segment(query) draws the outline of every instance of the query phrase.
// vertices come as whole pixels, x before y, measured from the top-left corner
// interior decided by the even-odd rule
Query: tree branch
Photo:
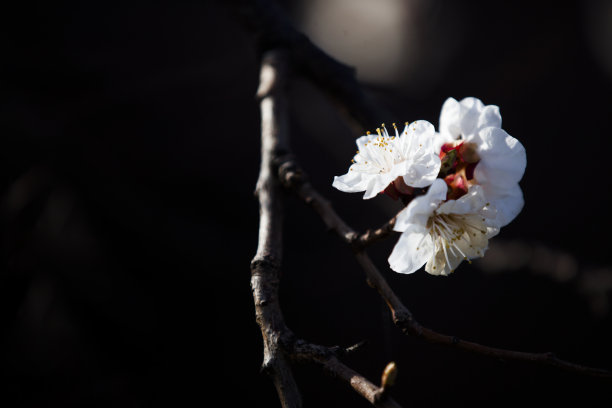
[[[283,91],[286,74],[285,53],[280,51],[273,51],[266,54],[263,59],[260,77],[260,86],[257,94],[260,99],[262,128],[261,136],[262,140],[261,165],[256,191],[260,206],[260,226],[257,252],[251,263],[251,284],[255,305],[256,319],[262,333],[264,344],[264,359],[262,368],[271,378],[275,385],[281,403],[284,408],[297,408],[302,406],[302,400],[288,360],[314,362],[320,365],[328,374],[346,381],[358,393],[375,406],[381,408],[396,408],[401,407],[387,395],[386,390],[373,384],[364,377],[340,362],[338,355],[360,347],[360,344],[344,350],[337,347],[329,348],[312,344],[302,340],[296,340],[294,335],[284,322],[279,302],[279,290],[282,254],[282,211],[279,182],[275,170],[279,164],[287,179],[298,177],[277,158],[287,149],[287,107]],[[316,203],[321,203],[321,197],[317,197]]]
[[[353,248],[356,258],[365,272],[368,284],[377,290],[391,311],[393,322],[404,334],[416,336],[428,342],[452,347],[477,354],[501,359],[536,363],[579,374],[612,379],[612,371],[584,366],[559,359],[552,353],[531,353],[515,351],[491,347],[468,341],[462,340],[454,336],[445,335],[420,325],[392,289],[360,244],[360,240],[369,234],[360,235],[349,226],[343,220],[335,211],[327,199],[317,192],[307,180],[304,173],[294,162],[284,162],[283,167],[294,169],[290,172],[279,172],[279,177],[283,186],[294,191],[301,199],[318,213],[328,229],[336,232],[339,237]],[[389,229],[387,224],[380,229]]]
[[[355,371],[345,365],[340,361],[335,353],[329,348],[300,341],[297,341],[294,346],[293,358],[297,361],[312,362],[320,365],[329,375],[343,380],[349,384],[355,391],[377,408],[400,408],[400,405],[389,396],[385,388],[377,386]]]
[[[374,243],[385,239],[395,232],[393,229],[396,221],[396,215],[379,228],[374,230],[368,229],[365,233],[361,234],[358,238],[356,244],[359,248],[364,249],[368,246]]]
[[[297,408],[302,406],[302,399],[287,360],[281,348],[281,342],[292,334],[284,322],[278,299],[282,253],[282,208],[280,198],[280,188],[275,173],[273,159],[277,154],[278,150],[286,144],[286,104],[284,100],[282,71],[285,69],[282,57],[277,53],[270,53],[263,59],[260,77],[260,87],[257,94],[260,99],[262,129],[261,166],[255,193],[259,200],[260,208],[260,221],[258,246],[256,254],[251,263],[251,284],[255,305],[256,319],[261,329],[264,343],[264,357],[262,368],[273,380],[283,408]]]

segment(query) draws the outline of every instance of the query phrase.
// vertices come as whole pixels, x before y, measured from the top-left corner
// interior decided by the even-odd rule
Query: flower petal
[[[382,174],[377,174],[373,176],[370,184],[368,185],[363,197],[363,199],[369,199],[374,197],[383,191],[394,179],[393,173],[384,173]]]
[[[487,127],[501,127],[501,117],[499,109],[496,105],[484,105],[479,99],[472,97],[466,97],[459,102],[452,98],[448,98],[445,102],[442,107],[440,118],[439,130],[442,135],[456,139],[462,135],[465,137],[472,135]]]
[[[461,133],[464,137],[468,135],[475,133],[478,128],[478,123],[480,116],[480,114],[484,108],[484,105],[478,98],[468,97],[461,100],[460,104],[461,108],[461,114],[460,123]]]
[[[468,193],[464,195],[456,200],[449,200],[445,202],[437,209],[437,213],[442,214],[464,214],[477,213],[486,205],[486,199],[482,187],[478,185],[474,185],[469,188]]]
[[[494,127],[501,128],[502,121],[500,112],[498,106],[494,105],[486,105],[480,113],[478,118],[477,125],[477,130],[483,129],[487,127]]]
[[[437,178],[441,164],[439,156],[436,150],[434,150],[435,132],[433,125],[426,121],[420,120],[412,123],[406,127],[399,140],[399,144],[403,154],[406,158],[402,175],[406,184],[413,187],[421,188],[429,186]]]
[[[439,132],[445,137],[449,137],[452,139],[457,139],[461,134],[461,129],[460,125],[461,121],[461,106],[457,100],[451,97],[446,100],[442,107],[439,122]]]
[[[441,275],[446,276],[453,272],[457,267],[464,259],[464,257],[458,254],[454,254],[449,251],[445,253],[443,249],[438,249],[433,255],[427,262],[425,266],[425,271],[430,274],[435,275]]]
[[[411,224],[400,237],[388,259],[391,269],[399,273],[409,274],[414,272],[421,268],[433,254],[433,248],[432,239],[426,227],[422,225]]]
[[[366,135],[362,136],[357,139],[356,140],[357,147],[360,151],[364,150],[365,146],[366,143],[376,138],[378,136],[375,134],[369,134],[371,135]]]
[[[526,166],[526,153],[522,144],[515,138],[509,135],[503,130],[499,128],[489,127],[480,131],[478,134],[468,138],[466,140],[476,143],[481,160],[476,166],[474,175],[480,185],[491,184],[497,186],[510,186],[520,181],[524,173]]]
[[[521,211],[524,205],[524,200],[522,190],[517,182],[509,187],[497,188],[487,185],[483,186],[483,190],[487,198],[496,209],[497,210],[494,222],[495,225],[502,227],[510,223]]]
[[[445,200],[448,188],[445,182],[441,179],[436,179],[430,187],[425,195],[414,198],[407,207],[402,210],[397,216],[396,222],[393,230],[403,232],[412,224],[417,224],[425,227],[430,216],[443,200]]]
[[[366,190],[373,178],[373,175],[366,174],[361,172],[354,171],[350,171],[346,174],[341,176],[335,176],[333,181],[332,186],[341,191],[346,192],[360,192]]]

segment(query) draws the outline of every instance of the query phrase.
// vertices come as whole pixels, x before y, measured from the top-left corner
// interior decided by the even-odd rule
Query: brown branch
[[[612,371],[584,366],[559,359],[552,353],[531,353],[515,351],[491,347],[468,341],[462,340],[454,336],[445,335],[420,325],[388,284],[383,276],[368,256],[359,242],[366,234],[360,235],[344,222],[325,198],[313,188],[297,165],[292,162],[285,162],[284,167],[293,169],[290,173],[292,177],[287,177],[289,173],[285,172],[279,172],[279,178],[284,186],[294,191],[307,204],[317,212],[325,224],[327,228],[335,232],[348,244],[354,249],[356,258],[365,272],[368,284],[377,290],[390,309],[394,323],[404,334],[416,336],[428,342],[452,347],[473,353],[503,360],[510,360],[541,364],[578,374],[608,378],[612,379]]]
[[[374,243],[385,239],[395,232],[393,229],[396,221],[396,215],[379,228],[374,230],[367,229],[367,231],[359,236],[356,242],[357,248],[363,249],[370,245]]]
[[[283,58],[277,53],[269,53],[262,62],[258,95],[261,100],[261,166],[256,191],[260,206],[260,221],[258,247],[254,258],[251,263],[251,284],[255,306],[256,319],[261,329],[264,343],[264,357],[262,368],[273,380],[283,408],[297,408],[302,406],[302,400],[287,359],[281,348],[282,340],[293,335],[285,324],[281,311],[278,298],[278,290],[280,279],[280,267],[282,255],[282,210],[278,180],[274,175],[274,165],[273,160],[278,150],[284,146],[287,129],[284,121],[286,105],[283,100]]]
[[[327,373],[333,377],[341,379],[348,383],[355,391],[377,408],[398,408],[401,406],[389,396],[385,388],[377,386],[355,371],[343,364],[329,348],[299,341],[294,344],[292,356],[296,361],[313,362],[320,365]]]
[[[284,53],[277,51],[266,54],[262,62],[258,96],[260,100],[262,128],[262,139],[261,166],[256,191],[260,206],[260,226],[257,252],[251,263],[251,284],[255,306],[256,320],[260,327],[264,343],[264,358],[262,368],[271,378],[275,385],[282,406],[286,408],[302,407],[302,400],[288,360],[317,363],[331,376],[344,380],[358,393],[375,406],[382,408],[396,408],[400,406],[386,394],[386,390],[373,384],[364,377],[340,362],[339,355],[348,353],[360,348],[362,343],[346,349],[337,347],[329,348],[308,343],[302,340],[296,340],[294,335],[284,322],[279,302],[279,288],[281,271],[282,247],[282,210],[279,184],[275,169],[280,165],[287,179],[298,177],[277,159],[287,146],[287,114],[283,91],[285,76]],[[321,197],[317,197],[316,203],[321,203]]]

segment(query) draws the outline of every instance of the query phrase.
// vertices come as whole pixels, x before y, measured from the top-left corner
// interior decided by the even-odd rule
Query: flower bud
[[[397,377],[397,365],[393,362],[389,362],[385,368],[382,374],[381,383],[382,389],[386,389],[394,385]]]

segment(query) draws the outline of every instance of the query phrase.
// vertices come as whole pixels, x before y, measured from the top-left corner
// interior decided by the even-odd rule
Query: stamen
[[[450,269],[450,262],[448,256],[447,251],[446,249],[448,245],[444,245],[442,246],[444,254],[446,261],[446,263],[449,267]]]
[[[386,128],[384,123],[383,122],[381,126],[383,130],[383,136],[385,137],[389,137],[389,134]]]

